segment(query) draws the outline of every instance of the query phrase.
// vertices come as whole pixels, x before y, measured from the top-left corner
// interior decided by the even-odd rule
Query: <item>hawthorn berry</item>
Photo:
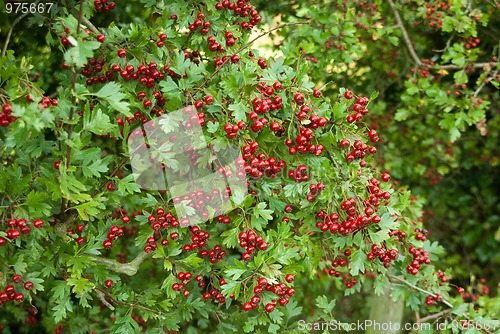
[[[114,281],[110,279],[109,279],[105,281],[105,286],[108,288],[112,288],[114,285]]]

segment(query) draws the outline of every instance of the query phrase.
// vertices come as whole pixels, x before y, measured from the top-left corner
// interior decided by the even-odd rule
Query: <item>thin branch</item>
[[[492,72],[488,79],[489,79],[488,81],[485,77],[485,79],[479,86],[473,94],[474,97],[477,97],[480,92],[489,81],[489,80],[494,79],[497,75],[498,74],[498,70],[496,70]]]
[[[115,304],[143,310],[151,312],[157,315],[164,315],[163,313],[149,308],[141,305],[130,303],[122,302],[118,300],[115,299],[109,292],[104,290],[97,287],[94,289],[96,289],[99,299],[102,301],[101,297],[99,296],[99,292],[107,297],[111,302]],[[109,307],[110,303],[106,301],[105,305]],[[115,309],[114,308],[111,304],[110,308]]]
[[[393,0],[387,0],[394,14],[397,24],[401,31],[405,42],[410,53],[415,62],[419,65],[422,65],[422,62],[416,53],[408,34],[406,29],[403,23],[400,15],[394,4]]]
[[[391,275],[390,278],[392,278],[398,281],[403,283],[408,286],[423,293],[428,295],[434,297],[437,295],[431,292],[416,286],[401,278],[393,275]],[[453,308],[453,305],[443,298],[443,299],[439,301],[451,308]]]
[[[443,65],[439,65],[439,69],[462,69],[468,66],[472,67],[473,68],[483,68],[489,66],[496,66],[500,64],[499,62],[481,62],[479,63],[470,63],[465,66],[460,66],[452,64]],[[426,66],[428,66],[427,63]]]
[[[444,310],[438,313],[432,314],[427,316],[420,319],[421,322],[426,322],[432,320],[437,319],[450,312],[451,309],[446,309],[448,310]]]
[[[81,21],[87,26],[89,30],[97,34],[99,34],[100,33],[98,29],[85,17],[83,16]]]
[[[11,27],[8,32],[4,46],[2,52],[1,57],[4,58],[9,44],[14,27],[25,17],[29,14],[31,13],[27,12],[20,16],[12,23]],[[38,0],[34,2],[35,5],[39,3],[41,1],[39,0]]]
[[[112,310],[115,310],[115,307],[106,300],[106,297],[102,289],[96,288],[96,294],[100,301],[107,307]]]
[[[132,276],[136,274],[141,264],[144,260],[150,256],[150,253],[141,252],[135,259],[128,263],[121,263],[117,261],[105,258],[99,257],[95,258],[96,262],[107,265],[109,269],[119,273],[125,274],[129,276]]]
[[[427,64],[423,63],[417,54],[413,46],[412,40],[411,40],[405,27],[401,17],[393,1],[394,0],[387,0],[392,10],[397,23],[398,28],[401,30],[404,40],[409,52],[415,63],[419,66],[423,66],[431,68],[434,67]],[[454,64],[440,65],[436,67],[439,69],[455,69],[459,70],[469,66],[473,68],[481,68],[492,65],[497,66],[500,62],[489,63],[491,62],[482,62],[478,63],[471,63],[464,66],[459,66]]]
[[[312,22],[309,21],[305,22],[296,22],[284,24],[273,28],[257,36],[251,40],[246,44],[236,51],[234,54],[238,54],[252,45],[252,43],[261,38],[269,34],[274,31],[281,29],[287,26],[304,25],[308,25]],[[229,62],[229,58],[224,62],[196,89],[200,90],[202,88],[222,69],[223,65]]]

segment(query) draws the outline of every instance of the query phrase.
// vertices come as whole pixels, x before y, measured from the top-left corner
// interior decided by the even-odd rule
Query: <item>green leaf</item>
[[[100,135],[117,132],[118,128],[116,124],[110,122],[109,116],[103,113],[100,108],[94,108],[94,110],[87,110],[84,112],[83,123],[83,130],[89,131],[96,134]]]
[[[272,210],[266,209],[268,203],[262,202],[258,204],[257,205],[254,209],[254,215],[257,217],[261,217],[268,221],[273,219],[272,215],[270,215],[274,212]]]
[[[248,271],[247,269],[229,268],[225,270],[226,275],[233,280],[238,280],[244,273]]]
[[[229,105],[228,109],[232,111],[232,113],[235,122],[243,121],[247,122],[247,114],[251,111],[249,107],[242,101],[241,101],[236,104],[233,104]]]
[[[25,203],[31,216],[49,216],[51,209],[51,205],[47,202],[50,197],[47,193],[37,192],[33,190],[27,195]]]
[[[111,105],[111,107],[127,116],[133,116],[129,109],[129,104],[123,100],[126,96],[122,91],[120,85],[115,82],[109,82],[100,89],[97,93],[92,94],[103,99]]]
[[[322,296],[318,296],[316,299],[316,304],[319,308],[323,309],[326,313],[330,313],[333,309],[335,307],[336,301],[337,300],[333,299],[329,301],[327,297],[323,295]]]
[[[76,41],[77,45],[72,47],[64,53],[64,57],[65,63],[70,66],[74,65],[78,68],[82,68],[86,64],[88,59],[93,57],[94,53],[93,51],[100,47],[101,43],[94,41],[84,41],[86,42],[81,41]]]
[[[366,254],[360,249],[358,249],[353,252],[352,253],[350,263],[350,275],[355,276],[359,274],[359,272],[364,272],[365,268],[365,261],[367,261],[367,259]]]
[[[182,262],[189,266],[194,267],[198,267],[202,262],[203,264],[203,259],[199,258],[196,253],[193,253],[189,255],[189,256],[182,260],[180,261]]]

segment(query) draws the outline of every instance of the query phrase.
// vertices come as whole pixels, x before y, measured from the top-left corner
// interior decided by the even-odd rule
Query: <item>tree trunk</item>
[[[366,327],[366,334],[378,334],[382,333],[389,334],[400,334],[403,327],[404,300],[402,299],[394,302],[390,296],[391,290],[391,286],[390,284],[385,288],[385,293],[379,296],[373,294],[369,320]],[[368,327],[368,323],[372,325]]]

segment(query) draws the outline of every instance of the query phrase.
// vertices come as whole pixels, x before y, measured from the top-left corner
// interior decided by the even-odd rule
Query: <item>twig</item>
[[[481,83],[473,94],[474,97],[478,97],[477,96],[484,87],[484,86],[490,81],[485,78],[486,79]],[[496,77],[498,73],[498,70],[496,70],[492,72],[488,79]]]
[[[99,34],[100,33],[98,29],[85,17],[83,16],[81,20],[88,28],[91,31],[97,34]]]
[[[143,310],[151,312],[157,315],[164,315],[163,313],[149,308],[141,305],[130,303],[122,302],[118,300],[115,299],[109,292],[104,290],[97,287],[95,288],[96,292],[100,300],[102,301],[104,300],[99,297],[99,293],[100,293],[110,299],[111,302],[115,304],[129,307]],[[106,301],[105,305],[113,309],[115,308]]]
[[[128,263],[121,263],[114,260],[109,259],[100,257],[95,257],[95,261],[107,265],[109,269],[119,273],[125,274],[129,276],[132,276],[136,274],[140,265],[146,258],[150,256],[150,253],[141,252],[135,259]]]
[[[236,51],[234,54],[238,54],[252,45],[252,43],[274,31],[281,29],[287,26],[304,25],[308,25],[312,22],[309,21],[305,22],[296,22],[284,24],[273,28],[257,36],[251,40],[246,44]],[[210,80],[218,73],[225,63],[229,62],[229,59],[228,59],[220,65],[201,85],[197,88],[199,90],[205,86],[208,82]]]
[[[421,322],[426,322],[432,320],[437,319],[448,313],[452,309],[446,309],[448,310],[444,310],[438,313],[432,314],[427,316],[420,319]]]
[[[417,311],[416,310],[415,315],[416,323],[418,327],[416,328],[419,330],[423,329],[422,328],[421,323],[420,313]]]
[[[399,281],[412,288],[430,296],[436,297],[435,296],[437,295],[431,292],[416,286],[401,278],[393,275],[392,275],[389,277]],[[451,308],[453,308],[453,305],[443,298],[443,299],[439,301]]]
[[[30,13],[28,11],[20,16],[12,23],[11,27],[8,32],[4,46],[2,52],[1,56],[2,58],[5,57],[5,56],[8,46],[14,27],[25,17]],[[34,2],[35,5],[39,3],[41,1],[39,0],[38,0]]]
[[[431,68],[434,67],[427,64],[423,63],[417,54],[399,13],[399,12],[395,6],[393,0],[387,0],[394,14],[397,24],[402,33],[404,41],[407,46],[409,52],[415,63],[419,66],[423,66]],[[479,63],[471,63],[464,66],[459,66],[454,64],[440,65],[437,66],[438,69],[462,69],[468,66],[475,68],[481,68],[492,65],[497,66],[500,62],[489,63],[491,62],[481,62]]]
[[[106,300],[106,297],[104,293],[101,289],[97,288],[96,289],[96,294],[100,301],[111,310],[115,310],[115,307]]]
[[[397,24],[401,31],[403,35],[404,40],[412,57],[414,60],[418,65],[422,65],[422,62],[416,53],[408,34],[406,29],[403,23],[400,15],[394,4],[393,0],[387,0],[394,14]]]

